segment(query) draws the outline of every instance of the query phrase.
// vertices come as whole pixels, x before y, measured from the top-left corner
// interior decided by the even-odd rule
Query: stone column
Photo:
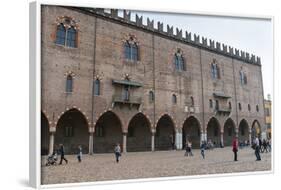
[[[201,146],[201,142],[205,140],[204,137],[204,132],[202,130],[200,133],[200,144]]]
[[[220,138],[221,147],[224,147],[224,133],[222,132],[221,131]]]
[[[50,132],[50,136],[49,147],[49,154],[52,154],[54,151],[54,132]]]
[[[95,133],[91,132],[89,134],[89,154],[92,155],[93,153],[93,148],[94,144],[93,143],[94,134]]]
[[[151,139],[151,151],[155,151],[155,132],[152,132]]]
[[[176,149],[178,150],[182,149],[182,133],[178,131],[176,131],[175,137],[175,141]]]
[[[127,141],[127,133],[123,133],[123,153],[126,153],[127,151],[127,145],[126,147]]]

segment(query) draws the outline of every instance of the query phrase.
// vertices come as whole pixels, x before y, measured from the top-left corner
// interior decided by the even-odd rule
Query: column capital
[[[55,133],[56,131],[56,127],[50,127],[49,130],[50,133]]]
[[[89,133],[94,133],[94,128],[93,127],[89,127]]]

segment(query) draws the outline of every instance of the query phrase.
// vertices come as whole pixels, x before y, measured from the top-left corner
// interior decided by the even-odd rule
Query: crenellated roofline
[[[194,34],[192,40],[192,33],[188,31],[184,31],[187,36],[183,37],[183,29],[175,28],[176,34],[174,34],[174,26],[166,25],[168,31],[164,31],[164,26],[163,22],[157,22],[157,28],[154,27],[154,20],[147,18],[147,22],[146,26],[143,22],[143,17],[136,14],[136,19],[134,22],[131,18],[131,12],[124,10],[123,13],[123,17],[118,16],[118,9],[110,9],[110,13],[105,12],[105,9],[99,8],[65,7],[68,8],[78,10],[92,14],[96,16],[105,18],[124,24],[139,28],[148,32],[152,32],[161,36],[171,39],[193,46],[207,50],[235,59],[251,64],[261,66],[261,61],[260,57],[227,45],[216,41],[211,39],[207,39],[206,37],[202,37],[200,42],[200,35]]]

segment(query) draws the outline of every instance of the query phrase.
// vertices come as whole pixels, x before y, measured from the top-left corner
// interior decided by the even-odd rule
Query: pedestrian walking
[[[80,144],[78,147],[78,152],[77,157],[79,164],[82,160],[82,147]]]
[[[63,159],[66,163],[67,165],[68,161],[65,157],[64,148],[63,144],[58,145],[60,146],[59,150],[61,158],[60,156],[60,163],[59,163],[61,166]]]
[[[263,152],[267,151],[266,152],[267,154],[268,151],[267,144],[268,144],[266,140],[267,139],[263,139],[262,145],[263,147]]]
[[[260,142],[258,137],[256,137],[256,139],[254,141],[254,147],[253,148],[255,149],[256,161],[260,161],[261,160],[260,153]]]
[[[190,156],[193,156],[192,149],[192,143],[193,142],[189,141],[187,142],[187,146],[189,150],[189,152],[188,152]]]
[[[205,141],[202,141],[200,147],[202,158],[205,159],[205,151],[206,145]]]
[[[119,143],[117,143],[114,149],[115,157],[116,157],[116,161],[118,164],[119,160],[119,159],[121,155],[121,148]]]
[[[238,140],[236,136],[234,139],[233,137],[232,146],[232,150],[234,154],[234,161],[239,161],[237,159],[238,145]]]

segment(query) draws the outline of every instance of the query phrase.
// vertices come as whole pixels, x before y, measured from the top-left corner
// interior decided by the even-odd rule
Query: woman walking
[[[114,151],[116,159],[117,164],[119,161],[119,159],[121,155],[121,150],[120,145],[121,144],[117,143],[114,149]]]
[[[232,150],[234,154],[234,161],[239,161],[237,159],[238,145],[238,141],[237,137],[234,137],[233,139],[232,146]]]

